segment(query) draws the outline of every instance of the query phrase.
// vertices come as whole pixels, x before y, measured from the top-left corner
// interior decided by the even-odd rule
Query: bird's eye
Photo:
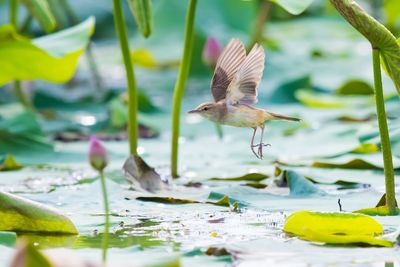
[[[208,109],[208,107],[204,107],[204,111],[207,111]]]

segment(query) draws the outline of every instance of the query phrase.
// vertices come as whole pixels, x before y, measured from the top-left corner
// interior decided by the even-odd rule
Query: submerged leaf
[[[368,39],[374,49],[379,49],[385,66],[400,95],[400,46],[393,35],[385,26],[369,15],[353,0],[330,0],[331,2],[343,17],[357,30]]]
[[[48,3],[47,0],[20,0],[22,4],[24,4],[27,8],[28,9],[30,14],[37,19],[42,28],[47,32],[49,32],[53,31],[56,27],[56,21],[52,13]]]
[[[331,244],[366,244],[376,246],[392,247],[392,242],[380,239],[374,237],[383,233],[383,227],[378,222],[371,217],[365,215],[359,214],[340,212],[326,212],[304,211],[306,210],[292,213],[286,220],[283,230],[288,233],[294,234],[300,238],[308,241],[321,242]]]
[[[65,30],[32,40],[30,40],[18,34],[14,28],[10,25],[5,25],[0,27],[0,70],[0,86],[14,80],[35,80],[40,79],[52,82],[66,82],[72,77],[76,69],[79,57],[84,51],[94,30],[94,18],[90,18],[80,24]]]
[[[17,162],[16,161],[12,155],[8,154],[7,154],[5,158],[0,162],[0,171],[5,171],[18,170],[22,168],[24,166]]]
[[[28,200],[5,192],[0,192],[0,216],[2,219],[0,222],[0,230],[4,231],[27,232],[40,232],[64,234],[77,234],[78,232],[72,222],[65,216],[53,209],[39,203]]]

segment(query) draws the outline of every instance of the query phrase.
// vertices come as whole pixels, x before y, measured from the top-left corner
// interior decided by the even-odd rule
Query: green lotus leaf
[[[5,25],[0,27],[0,70],[0,86],[5,84],[13,80],[33,80],[40,79],[52,82],[66,82],[72,77],[77,67],[78,60],[87,45],[94,30],[94,18],[90,18],[85,21],[71,28],[49,35],[31,40],[24,37],[18,34],[12,25]]]
[[[73,223],[68,218],[57,211],[39,203],[14,195],[4,192],[0,192],[0,216],[3,220],[0,220],[0,231],[29,232],[37,232],[63,234],[77,234],[78,232]]]
[[[302,1],[296,0],[271,0],[271,2],[273,2],[277,4],[291,14],[296,15],[298,15],[304,11],[312,4],[313,0],[300,0]]]
[[[330,244],[358,244],[389,247],[393,246],[392,242],[374,237],[383,233],[383,226],[371,217],[366,215],[342,212],[320,212],[303,210],[303,211],[296,212],[289,216],[286,221],[283,229],[284,231],[295,235],[302,239],[315,242],[320,242]]]

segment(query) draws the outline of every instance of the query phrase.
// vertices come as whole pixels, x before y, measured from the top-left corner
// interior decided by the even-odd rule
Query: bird
[[[258,89],[263,74],[265,62],[265,53],[263,47],[257,43],[252,48],[248,54],[243,43],[238,39],[232,38],[223,50],[217,61],[211,83],[211,92],[214,98],[214,102],[203,103],[187,113],[192,114],[198,114],[211,121],[219,124],[245,128],[252,128],[253,132],[250,144],[251,151],[259,159],[263,159],[263,147],[271,145],[263,143],[263,137],[266,122],[273,120],[300,121],[300,119],[271,112],[252,106],[258,102]],[[259,127],[261,130],[261,135],[259,144],[254,144],[254,140]],[[256,153],[255,148],[258,148]]]

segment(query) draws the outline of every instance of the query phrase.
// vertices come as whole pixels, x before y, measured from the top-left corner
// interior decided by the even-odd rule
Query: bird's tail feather
[[[270,112],[267,112],[270,117],[271,115],[272,119],[280,120],[295,121],[301,121],[301,119],[296,118],[283,115]]]

